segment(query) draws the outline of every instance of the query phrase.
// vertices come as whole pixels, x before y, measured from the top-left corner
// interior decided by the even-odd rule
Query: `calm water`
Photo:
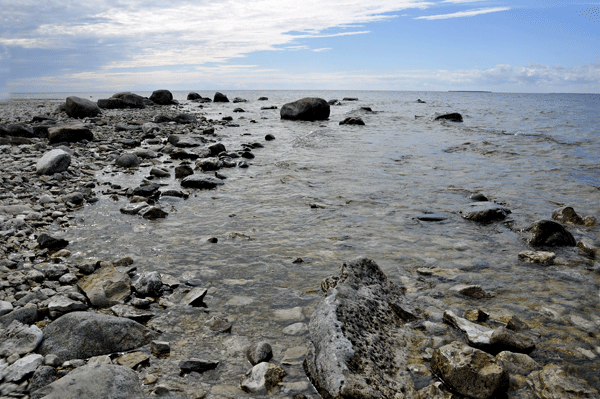
[[[396,283],[407,285],[409,297],[422,304],[426,295],[456,311],[479,307],[501,322],[515,313],[542,335],[532,356],[542,364],[561,363],[600,390],[596,367],[600,365],[600,273],[590,270],[598,265],[573,249],[556,250],[561,265],[544,267],[518,262],[517,253],[529,249],[517,231],[538,219],[551,217],[552,209],[570,204],[580,215],[600,217],[600,141],[598,114],[600,95],[410,92],[226,91],[230,100],[239,95],[249,103],[209,104],[202,108],[186,103],[187,91],[173,93],[187,111],[215,119],[231,115],[239,127],[218,128],[217,133],[229,150],[239,149],[241,143],[262,141],[248,169],[225,169],[226,184],[216,191],[195,191],[189,200],[173,203],[168,218],[154,222],[120,214],[124,201],[114,202],[107,197],[79,212],[80,222],[66,233],[75,259],[112,259],[132,255],[140,272],[156,270],[184,279],[197,278],[211,289],[207,300],[211,314],[176,306],[163,311],[150,324],[166,331],[165,337],[172,342],[173,356],[159,365],[171,371],[173,383],[209,385],[214,398],[224,394],[250,366],[244,362],[245,344],[264,338],[273,344],[276,362],[286,357],[289,385],[284,393],[309,392],[296,352],[307,345],[308,335],[287,335],[281,330],[292,323],[307,322],[320,297],[320,280],[337,272],[342,262],[363,255],[373,258]],[[283,104],[306,96],[332,98],[356,97],[360,100],[332,107],[328,122],[282,122],[278,110],[259,110],[263,106]],[[508,222],[483,226],[462,219],[457,211],[470,202],[469,195],[478,191],[513,210]],[[189,356],[221,359],[218,371],[184,379],[177,377],[177,361]],[[150,171],[146,166],[134,175],[123,175],[108,168],[97,179],[135,188]],[[466,300],[447,291],[458,283],[479,284],[495,298],[483,300]],[[208,335],[200,326],[215,313],[234,322],[231,336]],[[599,245],[598,228],[568,227],[577,240],[584,238]],[[461,112],[465,123],[434,122],[432,115],[450,112]],[[449,218],[442,222],[421,222],[414,218],[424,212],[442,214]],[[367,126],[339,126],[338,122],[348,116],[360,116]],[[438,268],[440,276],[421,276],[415,271],[422,267]],[[105,98],[113,93],[88,93],[84,97]],[[449,330],[439,335],[450,341],[457,336]],[[179,188],[178,182],[167,178],[168,187]],[[268,132],[277,138],[270,143],[263,140]],[[213,236],[220,240],[216,245],[205,241]],[[362,112],[359,107],[370,107],[374,113]],[[199,93],[212,98],[215,91]],[[44,96],[64,99],[66,94]],[[261,96],[269,97],[269,101],[255,101]],[[231,112],[241,106],[246,113]],[[292,263],[299,256],[304,263]]]

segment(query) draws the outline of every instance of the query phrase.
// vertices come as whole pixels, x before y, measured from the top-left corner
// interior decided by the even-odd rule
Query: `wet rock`
[[[122,208],[120,208],[120,212],[124,214],[135,215],[137,214],[144,209],[149,207],[148,203],[142,202],[144,203],[130,203],[126,205]]]
[[[476,285],[470,285],[460,284],[451,288],[450,290],[466,296],[477,299],[489,298],[491,296],[485,292],[480,286]]]
[[[138,279],[133,285],[133,287],[139,295],[146,296],[158,296],[163,284],[162,279],[160,273],[155,271],[153,272],[146,272],[142,273]]]
[[[79,118],[94,117],[101,113],[101,111],[97,104],[89,100],[74,96],[66,97],[65,109],[68,115],[73,118]]]
[[[138,375],[128,367],[110,364],[95,364],[79,367],[60,379],[43,388],[36,391],[32,394],[32,399],[42,398],[47,399],[119,399],[142,398],[144,394],[141,388]]]
[[[44,387],[57,380],[57,372],[56,368],[49,366],[40,366],[34,373],[29,383],[28,388],[29,392],[33,392]]]
[[[206,322],[206,326],[210,332],[221,334],[227,333],[231,333],[232,328],[232,324],[227,319],[219,317],[213,316]]]
[[[529,376],[527,382],[532,389],[535,396],[540,398],[565,399],[598,398],[600,395],[596,390],[592,388],[583,380],[577,377],[570,375],[558,365],[547,365],[542,370],[532,372]]]
[[[476,324],[457,316],[452,311],[448,310],[444,312],[443,317],[444,322],[462,331],[466,334],[468,342],[473,345],[485,347],[490,345],[491,337],[494,331],[493,329]]]
[[[326,298],[317,306],[309,324],[310,340],[304,364],[305,372],[322,397],[346,398],[355,397],[395,397],[399,391],[410,397],[417,397],[411,376],[404,366],[408,363],[408,354],[405,342],[410,340],[409,331],[401,327],[405,321],[408,306],[404,302],[403,289],[388,279],[373,260],[362,258],[343,265],[336,286],[328,289]]]
[[[43,337],[43,333],[37,326],[33,325],[29,327],[17,321],[13,321],[6,329],[0,330],[0,357],[7,357],[12,354],[16,354],[20,356],[35,351],[41,342]]]
[[[481,322],[485,321],[489,318],[489,314],[479,309],[470,309],[465,311],[465,318],[470,321],[473,322]]]
[[[447,120],[453,122],[463,122],[463,118],[461,114],[459,113],[448,113],[450,114],[445,114],[437,116],[434,120]]]
[[[472,194],[469,198],[474,201],[487,202],[488,200],[488,199],[484,194],[480,193],[475,193],[477,194]]]
[[[268,101],[268,97],[267,97],[262,96],[258,98],[258,101]]]
[[[523,321],[518,317],[513,315],[507,323],[506,328],[518,332],[526,331],[530,329],[530,327]]]
[[[150,97],[150,100],[159,105],[167,105],[171,104],[173,100],[173,96],[171,92],[168,90],[155,90]]]
[[[153,195],[160,187],[160,185],[156,184],[149,184],[137,187],[133,190],[133,195],[135,196],[148,197]]]
[[[271,135],[273,134],[268,134],[265,136],[265,140],[270,141],[275,140],[275,136]]]
[[[189,152],[185,150],[181,149],[179,149],[170,153],[169,155],[172,159],[185,160],[194,160],[199,158],[201,156],[197,153],[193,152]]]
[[[516,353],[508,351],[502,351],[495,356],[503,365],[510,374],[517,374],[525,376],[529,375],[533,371],[540,368],[537,362],[535,362],[532,358],[525,354],[520,353]]]
[[[478,222],[485,223],[505,219],[507,215],[511,213],[509,209],[491,202],[476,202],[467,205],[465,208],[460,211],[461,215],[464,219],[472,220]]]
[[[223,162],[218,159],[219,158],[209,157],[211,158],[206,158],[200,159],[196,161],[196,167],[202,170],[203,171],[215,171],[221,169],[223,166]]]
[[[262,109],[260,110],[275,110],[279,108],[276,106],[264,106],[260,108]]]
[[[197,119],[193,115],[189,114],[178,114],[174,119],[175,122],[179,124],[189,124],[198,123]]]
[[[150,172],[150,176],[151,175],[161,178],[166,177],[170,177],[170,172],[161,168],[153,167]]]
[[[343,120],[339,122],[339,125],[365,125],[364,121],[361,118],[357,117],[348,117]]]
[[[582,252],[589,257],[593,259],[597,258],[600,251],[598,248],[589,242],[585,240],[581,240],[577,243],[576,247]]]
[[[270,344],[264,340],[260,342],[256,343],[249,347],[246,352],[246,356],[248,360],[252,366],[262,362],[267,362],[272,359],[273,355],[272,348]]]
[[[192,168],[189,164],[184,164],[177,166],[175,169],[175,177],[179,179],[184,178],[188,176],[193,175],[194,172]]]
[[[181,181],[181,186],[186,188],[205,189],[213,189],[219,186],[225,183],[220,179],[215,178],[211,177],[207,177],[203,175],[198,175],[194,174],[186,177]]]
[[[216,92],[213,99],[213,102],[229,102],[228,97],[223,94],[219,92]]]
[[[157,154],[153,151],[149,149],[145,148],[139,148],[135,150],[134,149],[133,153],[142,159],[152,159],[157,157]]]
[[[102,267],[90,275],[82,278],[78,283],[79,288],[83,291],[93,306],[98,307],[106,307],[113,306],[123,301],[131,292],[129,275],[118,271],[114,267],[106,265]]]
[[[50,250],[54,250],[58,249],[63,248],[69,245],[69,241],[53,237],[45,233],[41,233],[37,238],[38,246],[43,249],[46,248]]]
[[[47,326],[44,332],[44,339],[38,351],[44,355],[52,354],[56,355],[63,361],[74,359],[82,359],[94,356],[110,354],[116,352],[128,351],[150,343],[156,334],[142,325],[130,319],[89,312],[73,312],[62,316]]]
[[[115,162],[116,165],[125,168],[130,168],[139,166],[141,162],[139,158],[136,154],[132,153],[124,153],[117,158]]]
[[[241,108],[237,107],[239,108],[234,108],[233,112],[240,113],[245,112],[245,110]]]
[[[210,155],[212,156],[216,156],[223,152],[226,152],[226,148],[224,144],[220,143],[216,143],[209,146],[208,149],[210,151]]]
[[[525,251],[518,254],[519,260],[523,262],[533,263],[537,263],[541,265],[549,265],[553,264],[556,257],[556,254],[552,252],[542,251]]]
[[[490,342],[494,347],[495,351],[500,351],[507,350],[512,352],[525,353],[529,353],[535,349],[535,344],[532,339],[525,335],[503,327],[500,327],[494,331],[490,338]]]
[[[5,372],[4,382],[18,382],[22,380],[26,377],[32,374],[44,361],[44,357],[38,354],[31,354],[19,359],[8,367]]]
[[[71,155],[63,150],[61,149],[55,149],[46,153],[36,164],[36,174],[41,175],[52,175],[56,173],[61,173],[67,170],[71,163]]]
[[[235,103],[247,102],[247,100],[239,97],[235,97],[232,102]]]
[[[203,301],[207,293],[207,289],[205,288],[196,287],[186,294],[182,300],[182,304],[195,307],[208,307]]]
[[[431,222],[438,222],[443,221],[448,219],[448,217],[444,215],[440,214],[430,213],[426,213],[416,216],[417,219],[422,221]]]
[[[275,393],[277,387],[282,381],[287,374],[280,366],[264,362],[263,362],[256,365],[246,374],[246,378],[242,380],[241,387],[245,392],[257,394]]]
[[[526,240],[529,245],[536,246],[575,246],[576,244],[575,240],[572,234],[565,229],[562,225],[556,222],[548,220],[538,220],[525,229],[529,234]]]
[[[169,342],[163,341],[156,341],[156,340],[151,342],[151,353],[158,358],[168,358],[170,355],[170,346]]]
[[[431,362],[432,371],[453,389],[460,394],[473,398],[487,399],[504,392],[508,389],[509,383],[508,372],[500,362],[492,356],[480,350],[468,346],[456,341],[433,351]]]
[[[174,121],[173,118],[170,117],[166,115],[157,115],[153,120],[153,121],[155,124],[166,123]]]
[[[94,141],[94,136],[90,129],[86,125],[79,123],[73,123],[60,126],[52,127],[48,129],[48,136],[50,144],[66,142],[79,142],[85,140],[90,141]]]
[[[578,215],[572,207],[566,206],[553,210],[552,215],[552,219],[562,223],[570,223],[578,225],[583,225],[584,223],[583,219]]]
[[[202,373],[206,371],[212,370],[217,368],[219,363],[218,361],[213,361],[204,359],[200,359],[192,358],[192,359],[181,361],[179,363],[179,367],[181,371],[181,374],[186,374],[191,372],[195,372]]]
[[[330,106],[326,101],[320,98],[304,98],[294,102],[283,105],[280,111],[281,119],[298,120],[312,121],[319,120],[325,120],[329,118],[330,112]]]

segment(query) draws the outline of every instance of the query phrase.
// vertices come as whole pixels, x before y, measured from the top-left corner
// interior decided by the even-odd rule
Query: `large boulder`
[[[409,362],[406,342],[411,340],[411,330],[402,327],[406,321],[415,319],[414,314],[404,302],[404,290],[388,279],[374,261],[362,258],[343,265],[339,276],[330,277],[321,284],[328,294],[314,312],[309,325],[310,340],[304,364],[306,374],[323,398],[418,398],[413,381],[406,367]]]
[[[330,106],[324,99],[318,98],[312,98],[308,97],[283,105],[280,111],[281,119],[298,120],[312,121],[319,120],[325,120],[329,118],[330,112]]]
[[[120,272],[113,267],[107,265],[102,267],[93,273],[79,280],[78,285],[88,298],[93,306],[98,307],[109,307],[121,303],[131,292],[131,282],[128,275]]]
[[[472,348],[461,342],[456,341],[434,350],[431,361],[431,370],[455,391],[470,398],[485,399],[493,397],[506,391],[509,386],[509,375],[503,364],[491,355],[478,349]]]
[[[84,312],[71,312],[60,317],[46,327],[44,331],[44,339],[37,352],[45,356],[51,354],[56,355],[62,362],[73,359],[81,359],[118,352],[129,351],[150,343],[155,337],[156,333],[131,319],[112,316],[98,313]]]
[[[559,223],[549,220],[538,220],[526,228],[525,231],[529,233],[527,240],[527,244],[534,246],[575,246],[576,242],[572,234],[568,231]]]
[[[214,96],[213,102],[229,102],[227,96],[219,92],[216,92]]]
[[[172,103],[173,97],[172,93],[168,90],[155,90],[150,97],[150,100],[159,105],[168,105]]]
[[[48,138],[50,144],[66,142],[79,142],[85,140],[89,141],[93,141],[94,137],[92,132],[85,124],[79,123],[73,123],[60,126],[52,127],[48,129]]]
[[[144,98],[138,95],[131,93],[117,93],[118,96],[113,95],[113,97],[106,99],[99,99],[97,103],[100,108],[107,109],[117,109],[134,108],[141,109],[145,108]]]
[[[40,158],[36,164],[36,173],[39,175],[52,175],[56,173],[60,173],[66,171],[70,165],[71,161],[71,155],[65,151],[61,149],[55,149],[50,151],[45,154]]]
[[[94,117],[101,113],[101,109],[99,108],[97,104],[89,100],[74,96],[69,96],[71,97],[67,97],[65,107],[67,113],[70,117],[77,118]]]
[[[79,367],[60,379],[36,391],[32,392],[31,398],[58,399],[120,399],[141,398],[145,397],[142,390],[137,374],[129,367],[111,364],[94,364]]]

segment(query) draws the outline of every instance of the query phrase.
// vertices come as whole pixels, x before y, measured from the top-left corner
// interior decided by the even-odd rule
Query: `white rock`
[[[23,379],[28,375],[32,373],[43,363],[44,359],[43,355],[36,354],[32,354],[18,360],[7,368],[7,373],[5,378],[5,382],[17,382]]]
[[[39,175],[50,175],[63,172],[67,170],[71,162],[71,157],[68,153],[63,150],[59,149],[54,149],[47,153],[37,162],[36,167],[36,173]]]

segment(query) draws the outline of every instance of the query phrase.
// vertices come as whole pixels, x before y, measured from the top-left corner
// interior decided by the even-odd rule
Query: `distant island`
[[[448,91],[451,92],[457,92],[474,93],[493,93],[490,91],[476,91],[462,90],[458,90],[456,91]]]

